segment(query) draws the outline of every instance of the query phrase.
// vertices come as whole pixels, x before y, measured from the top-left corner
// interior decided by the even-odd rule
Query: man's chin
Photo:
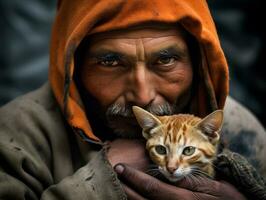
[[[119,121],[121,122],[115,121],[109,122],[109,126],[113,131],[116,136],[120,138],[138,139],[143,137],[141,128],[137,125],[130,124],[126,123]]]

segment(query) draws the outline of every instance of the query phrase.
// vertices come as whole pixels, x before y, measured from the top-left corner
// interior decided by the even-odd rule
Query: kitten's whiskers
[[[154,165],[153,168],[151,168],[145,171],[145,173],[149,174],[150,175],[155,177],[156,176],[160,174],[161,174],[160,171],[156,165]]]
[[[209,174],[197,168],[193,168],[192,171],[192,173],[190,174],[196,175],[200,177],[213,179]]]

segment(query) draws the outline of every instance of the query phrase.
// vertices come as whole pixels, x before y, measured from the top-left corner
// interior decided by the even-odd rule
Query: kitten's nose
[[[178,168],[179,167],[173,166],[167,166],[167,169],[169,173],[173,174]]]

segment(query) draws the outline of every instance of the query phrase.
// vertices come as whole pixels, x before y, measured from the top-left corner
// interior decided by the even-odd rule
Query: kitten
[[[223,118],[223,111],[219,110],[215,111],[207,116],[203,119],[187,114],[181,114],[169,116],[156,116],[141,108],[133,105],[133,111],[139,124],[142,128],[142,134],[147,141],[146,144],[146,148],[148,151],[151,159],[158,167],[160,172],[171,182],[175,182],[185,177],[202,176],[213,178],[215,174],[212,162],[216,157],[219,140],[220,136],[219,133],[222,126]]]

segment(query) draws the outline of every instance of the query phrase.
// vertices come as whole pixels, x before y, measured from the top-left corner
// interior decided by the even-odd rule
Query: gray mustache
[[[112,118],[116,116],[125,117],[131,118],[134,117],[134,114],[132,110],[132,106],[130,105],[113,104],[109,106],[106,111],[106,117],[108,118]],[[155,115],[161,116],[166,115],[170,115],[174,114],[175,109],[175,105],[172,105],[167,102],[163,103],[165,104],[155,105],[149,105],[143,108],[144,109],[151,113]]]

